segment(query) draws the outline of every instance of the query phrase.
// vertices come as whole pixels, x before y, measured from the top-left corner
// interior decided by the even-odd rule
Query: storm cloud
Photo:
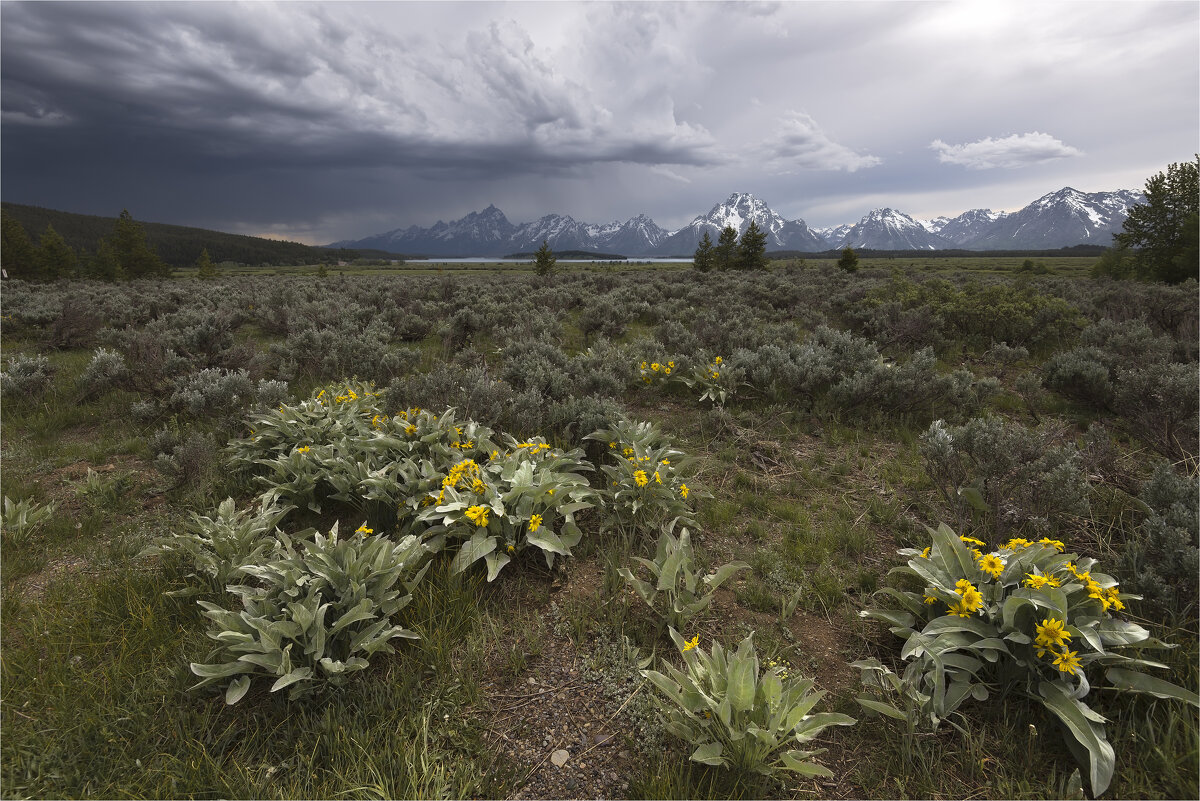
[[[1067,184],[1088,190],[1138,188],[1150,174],[1193,153],[1200,113],[1195,4],[737,3],[80,3],[4,2],[0,4],[0,133],[4,200],[112,216],[126,207],[140,218],[324,242],[460,216],[494,202],[516,222],[557,211],[598,223],[646,212],[664,226],[679,225],[734,191],[752,191],[783,214],[819,225],[855,220],[876,204],[924,217],[976,207],[1014,208]]]

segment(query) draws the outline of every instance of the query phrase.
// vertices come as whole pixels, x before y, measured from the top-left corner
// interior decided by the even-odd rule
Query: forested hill
[[[192,266],[205,248],[213,262],[231,261],[254,265],[266,264],[275,265],[328,262],[339,259],[372,258],[385,255],[374,251],[331,249],[197,228],[139,221],[147,240],[164,262],[173,267]],[[33,206],[5,202],[0,205],[0,212],[20,223],[34,245],[49,224],[76,251],[95,252],[101,238],[111,235],[117,218],[70,213]],[[392,254],[387,254],[387,258],[398,258]]]

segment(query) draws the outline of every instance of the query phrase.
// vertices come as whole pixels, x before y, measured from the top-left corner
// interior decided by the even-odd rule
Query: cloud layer
[[[1045,163],[1064,158],[1084,156],[1081,150],[1065,144],[1051,135],[1035,131],[1024,134],[1016,134],[997,139],[989,137],[973,142],[957,145],[950,145],[940,140],[932,141],[930,148],[937,151],[939,162],[964,166],[970,169],[1016,168]]]
[[[753,191],[782,213],[821,225],[856,219],[878,201],[924,217],[978,206],[1011,207],[1068,184],[1090,189],[1135,188],[1148,175],[1193,153],[1200,110],[1199,6],[1179,3],[1022,3],[997,4],[889,3],[245,3],[4,2],[0,7],[0,136],[4,158],[4,200],[112,215],[127,206],[140,218],[326,241],[460,216],[494,202],[516,221],[555,211],[598,222],[649,212],[662,225],[679,225],[733,191]]]

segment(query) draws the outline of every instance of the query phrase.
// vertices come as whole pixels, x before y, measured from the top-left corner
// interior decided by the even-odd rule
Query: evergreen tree
[[[536,274],[540,276],[552,276],[556,270],[556,259],[549,247],[547,240],[543,240],[542,244],[535,255],[534,265]]]
[[[846,247],[843,251],[841,256],[837,264],[838,267],[847,272],[856,272],[858,268],[859,257],[855,251],[850,247]]]
[[[142,226],[134,220],[128,210],[123,210],[114,227],[112,234],[112,246],[124,273],[130,278],[167,277],[170,273],[170,268],[162,262],[148,243]]]
[[[205,279],[210,279],[218,276],[218,270],[212,262],[206,247],[201,253],[195,264],[198,278]]]
[[[36,278],[37,268],[35,249],[22,224],[8,215],[0,215],[0,264],[11,278],[29,279]]]
[[[43,278],[50,280],[73,277],[78,260],[77,254],[54,229],[51,225],[47,225],[46,229],[41,235],[36,255],[37,273]]]
[[[1159,173],[1147,180],[1144,193],[1147,201],[1131,207],[1121,233],[1113,234],[1116,246],[1134,249],[1134,273],[1140,279],[1178,283],[1197,276],[1200,258],[1197,241],[1200,222],[1200,155],[1195,161],[1171,164],[1165,173]]]
[[[765,255],[767,235],[757,225],[755,221],[751,221],[750,225],[742,235],[738,253],[738,259],[740,270],[755,270],[766,269],[767,263]]]
[[[714,266],[715,259],[712,241],[707,231],[705,231],[694,255],[694,267],[701,272],[708,272],[712,270]]]
[[[96,252],[91,258],[87,271],[90,277],[111,282],[116,282],[126,277],[115,251],[107,238],[101,238]]]
[[[738,231],[731,226],[727,225],[720,234],[715,250],[715,258],[716,266],[721,270],[728,270],[735,267],[738,255],[737,250]]]

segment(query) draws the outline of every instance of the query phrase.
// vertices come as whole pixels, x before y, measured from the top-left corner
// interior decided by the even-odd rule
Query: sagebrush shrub
[[[7,369],[0,373],[0,394],[7,398],[33,398],[41,395],[50,387],[54,370],[48,358],[41,354],[30,355],[19,353],[8,359]]]

